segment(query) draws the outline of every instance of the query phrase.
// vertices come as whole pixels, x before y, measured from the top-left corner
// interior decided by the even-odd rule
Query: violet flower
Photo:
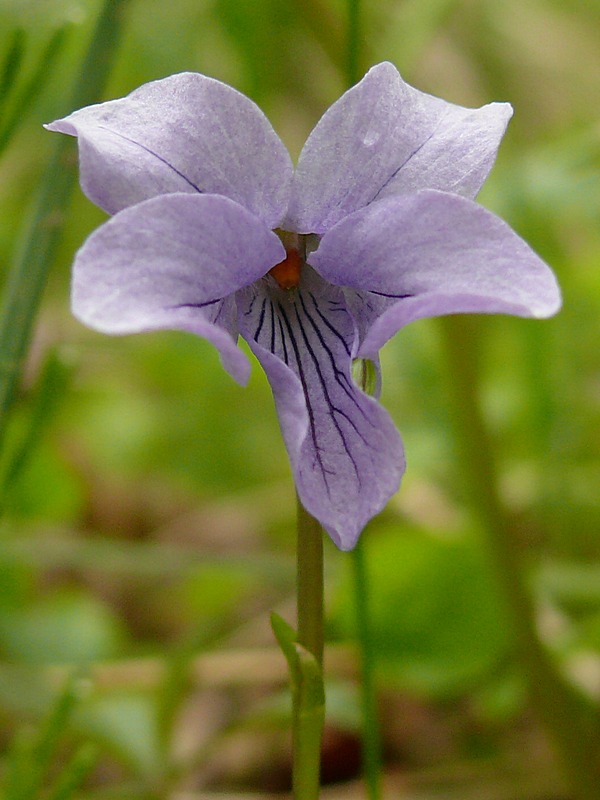
[[[512,111],[508,104],[494,103],[472,111],[410,88],[389,62],[377,65],[327,111],[308,138],[295,170],[284,146],[257,105],[224,83],[187,72],[144,85],[125,98],[83,108],[47,128],[79,137],[81,187],[92,201],[114,216],[92,234],[77,253],[74,264],[72,302],[75,315],[86,324],[104,333],[119,334],[170,328],[202,335],[218,348],[224,368],[241,384],[248,380],[250,365],[236,343],[239,334],[247,341],[269,378],[300,499],[342,550],[353,548],[364,526],[398,488],[405,466],[401,439],[385,409],[352,381],[353,358],[366,358],[378,365],[378,349],[404,325],[415,319],[459,312],[504,313],[545,318],[559,310],[560,294],[552,272],[502,220],[472,201],[488,175]]]

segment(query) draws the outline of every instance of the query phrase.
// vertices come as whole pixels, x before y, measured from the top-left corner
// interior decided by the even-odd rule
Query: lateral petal
[[[288,152],[263,113],[250,99],[223,83],[196,73],[181,73],[143,85],[124,98],[86,107],[46,126],[46,128],[79,137],[81,186],[92,201],[111,214],[151,197],[172,192],[221,194],[234,200],[258,216],[272,229],[278,226],[286,209],[293,167]]]
[[[73,270],[72,303],[74,314],[85,324],[104,333],[123,334],[170,328],[190,331],[208,339],[219,349],[225,367],[237,381],[246,382],[250,364],[236,345],[237,329],[234,295],[237,290],[257,280],[286,254],[278,237],[253,215],[232,200],[216,195],[169,194],[150,199],[120,212],[95,231],[76,254]]]
[[[354,546],[365,524],[383,508],[389,498],[398,488],[404,469],[403,449],[400,437],[387,413],[374,398],[368,396],[355,385],[351,377],[352,352],[355,336],[353,322],[346,308],[342,291],[326,283],[309,268],[304,268],[300,287],[292,292],[276,288],[268,279],[237,294],[240,331],[263,366],[271,385],[299,496],[307,510],[318,519],[338,547],[346,551]]]
[[[468,109],[421,92],[405,83],[392,63],[385,62],[372,68],[363,79],[329,108],[311,133],[301,153],[293,182],[286,227],[304,233],[323,233],[345,216],[383,197],[432,188],[475,197],[493,165],[498,147],[512,113],[510,104],[493,103],[478,109]]]
[[[414,319],[462,312],[483,313],[503,313],[541,318],[553,315],[561,306],[560,291],[552,271],[508,225],[492,213],[470,200],[444,192],[425,191],[415,194],[382,200],[342,220],[322,238],[318,250],[309,256],[309,262],[328,282],[357,290],[360,302],[350,301],[354,315],[364,313],[369,325],[363,325],[363,336],[358,355],[371,357],[401,327]],[[371,294],[373,310],[360,311]]]

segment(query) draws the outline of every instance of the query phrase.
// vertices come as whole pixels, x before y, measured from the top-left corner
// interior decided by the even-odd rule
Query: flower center
[[[288,290],[295,288],[299,285],[301,272],[302,262],[298,249],[294,248],[289,248],[287,252],[286,258],[277,264],[269,270],[269,274],[273,277],[281,289]]]

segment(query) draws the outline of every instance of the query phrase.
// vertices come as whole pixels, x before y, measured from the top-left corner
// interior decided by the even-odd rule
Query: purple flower
[[[391,64],[381,63],[329,108],[308,138],[295,171],[287,151],[256,104],[221,82],[189,72],[144,85],[126,98],[84,108],[47,128],[79,137],[81,186],[90,199],[114,216],[92,234],[75,256],[72,301],[75,315],[86,324],[104,333],[121,334],[168,328],[192,331],[216,345],[225,368],[240,384],[248,380],[250,365],[235,341],[242,335],[268,375],[300,498],[341,549],[353,548],[365,523],[380,511],[399,485],[405,467],[401,440],[387,412],[352,381],[352,359],[366,358],[378,365],[378,349],[404,325],[415,319],[459,312],[502,313],[538,317],[553,315],[560,306],[559,290],[550,269],[503,221],[472,201],[488,175],[511,113],[510,105],[494,103],[472,111],[420,92],[405,83]]]

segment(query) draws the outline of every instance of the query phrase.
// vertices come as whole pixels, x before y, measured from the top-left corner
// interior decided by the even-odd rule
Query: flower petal
[[[376,401],[357,388],[351,378],[352,350],[355,338],[353,322],[345,307],[342,290],[324,283],[310,268],[305,267],[299,289],[292,292],[279,289],[266,280],[237,294],[240,331],[261,363],[271,384],[299,495],[306,509],[316,517],[341,549],[352,549],[367,521],[380,511],[398,487],[404,468],[402,443],[389,415]]]
[[[292,186],[292,195],[285,227],[300,232],[322,233],[347,215],[383,197],[432,188],[475,197],[493,165],[498,147],[512,113],[510,104],[493,103],[478,109],[468,109],[421,92],[405,83],[391,63],[382,63],[372,68],[358,84],[347,92],[326,112],[309,137],[302,151]]]
[[[309,261],[328,282],[358,290],[362,306],[365,299],[364,291],[371,293],[376,306],[358,354],[367,357],[375,353],[398,329],[414,319],[463,312],[486,313],[506,313],[520,316],[547,317],[555,313],[561,305],[560,292],[552,271],[510,227],[496,216],[472,201],[455,195],[434,191],[424,191],[416,194],[382,200],[344,219],[322,238],[318,250],[309,256]]]
[[[120,212],[94,232],[77,253],[73,270],[72,304],[74,313],[82,322],[104,333],[122,334],[168,328],[190,331],[208,339],[219,349],[225,367],[239,383],[247,380],[250,364],[236,345],[237,329],[234,292],[259,278],[286,254],[278,237],[253,215],[236,203],[224,197],[213,195],[170,194],[151,199]]]
[[[278,226],[286,209],[292,172],[291,160],[283,144],[260,109],[245,96],[223,83],[196,73],[181,73],[144,85],[124,98],[84,108],[61,120],[51,123],[47,128],[79,137],[81,185],[90,199],[111,214],[141,201],[163,193],[180,192],[221,194],[236,201],[257,215],[272,229]]]

